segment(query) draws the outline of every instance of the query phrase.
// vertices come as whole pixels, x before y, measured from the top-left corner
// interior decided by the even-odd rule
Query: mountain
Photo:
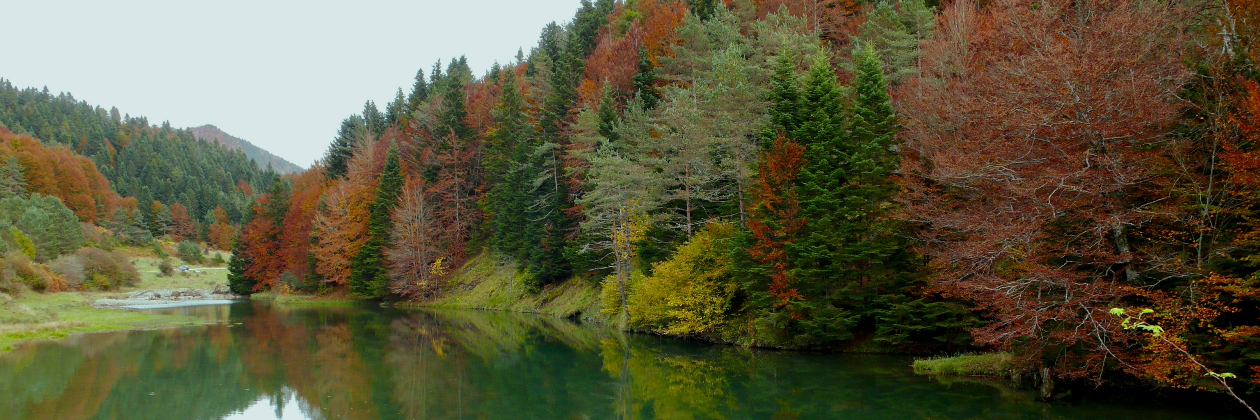
[[[270,163],[273,169],[280,174],[286,174],[300,172],[303,168],[252,144],[246,140],[235,137],[225,132],[213,125],[209,124],[190,128],[187,130],[194,134],[197,138],[218,143],[231,150],[240,150],[248,157],[256,161],[260,167],[264,167]]]

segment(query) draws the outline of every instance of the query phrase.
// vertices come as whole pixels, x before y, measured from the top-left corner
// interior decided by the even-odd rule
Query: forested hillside
[[[562,282],[598,282],[611,319],[631,329],[769,347],[925,352],[1010,351],[1026,368],[1047,368],[1059,377],[1100,380],[1126,375],[1178,387],[1215,387],[1220,376],[1205,375],[1204,366],[1248,384],[1260,381],[1257,221],[1260,217],[1260,87],[1255,65],[1258,10],[1246,0],[1187,4],[1123,0],[823,2],[780,0],[715,2],[583,0],[572,21],[543,28],[536,46],[476,77],[462,57],[416,73],[415,82],[381,110],[374,102],[344,121],[324,159],[309,170],[287,176],[259,197],[237,245],[231,280],[239,292],[273,289],[349,293],[365,299],[431,300],[452,292],[446,281],[472,256],[482,253],[520,265],[522,287],[543,292]],[[1132,326],[1160,326],[1156,335]]]
[[[197,138],[212,142],[216,142],[226,148],[243,152],[245,156],[257,162],[259,166],[265,168],[270,167],[278,173],[283,175],[302,171],[301,167],[254,145],[247,141],[233,136],[212,125],[208,124],[187,129]]]
[[[19,89],[7,80],[0,79],[0,123],[15,133],[28,134],[49,145],[65,145],[75,152],[91,159],[119,195],[136,198],[140,203],[161,202],[165,207],[180,204],[198,224],[208,226],[219,222],[240,224],[249,208],[253,189],[268,183],[278,175],[261,168],[242,153],[200,140],[187,130],[171,128],[168,122],[156,127],[143,117],[133,117],[114,108],[108,110],[77,100],[69,93],[52,94],[48,91],[31,88]],[[161,209],[151,205],[139,206],[146,221],[158,218]],[[215,209],[221,207],[228,220],[215,220]]]

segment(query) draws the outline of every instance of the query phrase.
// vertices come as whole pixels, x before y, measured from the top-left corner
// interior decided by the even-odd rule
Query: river
[[[921,377],[909,373],[909,356],[834,354],[758,350],[623,333],[611,329],[538,316],[494,312],[404,310],[358,307],[287,307],[245,302],[228,305],[159,309],[215,318],[224,324],[162,330],[84,334],[60,340],[29,343],[0,356],[0,418],[17,420],[132,419],[675,419],[861,419],[1004,420],[1027,419],[1170,420],[1220,418],[1218,414],[1095,401],[1054,404],[1036,401],[1031,393],[982,379]]]

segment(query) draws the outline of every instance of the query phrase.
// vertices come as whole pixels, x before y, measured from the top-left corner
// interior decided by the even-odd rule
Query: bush
[[[727,245],[735,232],[734,226],[728,223],[711,223],[680,247],[672,258],[653,265],[653,275],[633,285],[627,297],[631,325],[643,327],[669,334],[692,334],[715,333],[726,323],[738,285],[731,279],[730,268],[733,259]]]
[[[49,263],[49,268],[55,273],[63,277],[67,283],[67,286],[71,289],[79,289],[85,279],[84,267],[76,255],[63,255]]]
[[[174,272],[174,267],[169,258],[162,258],[158,264],[159,271],[159,275],[170,277]]]
[[[114,289],[124,286],[131,286],[137,284],[140,280],[140,275],[138,271],[129,261],[125,254],[115,251],[107,251],[93,247],[86,247],[78,250],[77,255],[84,267],[85,283],[92,287],[103,289]]]
[[[35,263],[25,254],[18,252],[10,252],[5,255],[4,262],[4,269],[0,275],[7,277],[6,281],[20,283],[37,292],[56,292],[68,289],[67,282],[63,277],[52,272],[44,265]]]
[[[226,260],[220,252],[215,252],[212,259],[211,259],[210,263],[215,266],[220,266],[226,263]]]
[[[164,260],[168,258],[169,255],[162,246],[160,242],[154,241],[152,245],[156,257]]]
[[[180,259],[187,263],[203,263],[203,255],[201,249],[197,244],[190,241],[180,241],[177,246],[177,254]]]

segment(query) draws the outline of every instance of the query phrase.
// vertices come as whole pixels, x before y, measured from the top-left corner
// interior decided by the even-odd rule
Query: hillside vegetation
[[[543,27],[536,45],[476,76],[462,56],[423,70],[387,104],[364,103],[363,113],[346,118],[320,164],[286,178],[260,196],[235,252],[232,282],[240,292],[278,289],[346,293],[362,299],[475,304],[495,308],[537,307],[562,291],[598,283],[603,315],[630,329],[768,347],[942,353],[1008,351],[1013,364],[1068,379],[1136,378],[1175,387],[1220,389],[1230,382],[1207,373],[1229,372],[1237,383],[1260,383],[1258,235],[1260,96],[1256,67],[1257,8],[1243,0],[1229,0],[1209,7],[1124,0],[1055,0],[832,2],[777,0],[712,2],[584,0],[570,22]],[[478,282],[465,281],[471,271],[510,281]]]

